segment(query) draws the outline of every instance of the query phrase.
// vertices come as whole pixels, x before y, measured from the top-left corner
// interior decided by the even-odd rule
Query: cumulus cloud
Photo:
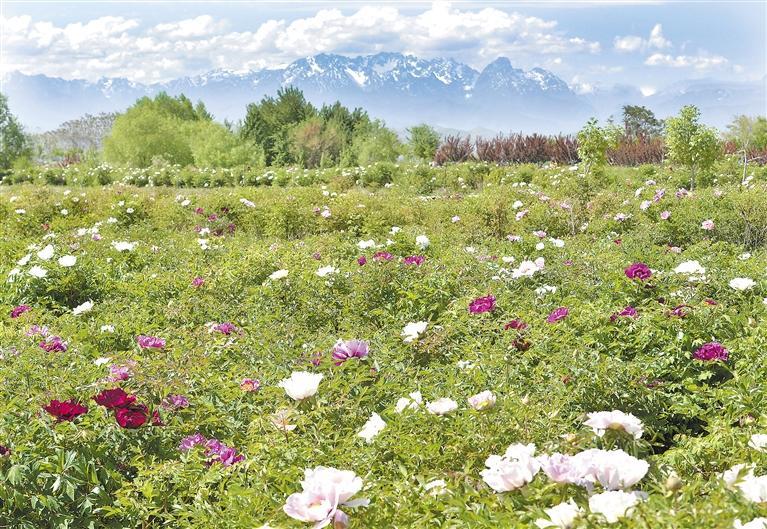
[[[26,16],[3,18],[5,57],[3,69],[70,78],[77,77],[93,80],[104,76],[123,77],[142,82],[156,82],[217,68],[243,70],[279,67],[299,58],[319,53],[364,54],[386,51],[409,53],[425,57],[446,55],[480,68],[500,55],[510,56],[517,62],[542,63],[540,57],[555,59],[567,54],[594,54],[600,52],[600,43],[562,32],[555,21],[490,7],[480,8],[457,8],[446,2],[436,2],[420,13],[404,12],[393,6],[364,6],[350,13],[335,9],[321,9],[312,16],[290,20],[268,20],[250,31],[231,31],[228,22],[208,15],[146,26],[134,18],[102,17],[86,22],[60,26]]]
[[[619,36],[614,39],[614,49],[619,52],[631,52],[642,51],[650,49],[663,49],[671,47],[671,42],[664,37],[661,24],[655,24],[650,33],[648,38],[633,35],[623,36]]]
[[[689,55],[676,55],[656,53],[651,55],[645,60],[644,64],[650,66],[663,66],[677,68],[693,68],[697,70],[706,70],[728,66],[729,62],[724,56],[702,54],[693,56]]]

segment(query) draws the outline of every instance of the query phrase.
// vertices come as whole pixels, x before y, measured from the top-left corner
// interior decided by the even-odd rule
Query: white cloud
[[[656,53],[645,59],[644,64],[650,66],[663,66],[677,68],[693,68],[697,70],[705,70],[727,66],[729,62],[724,56],[702,54],[694,56],[686,55],[675,55]]]
[[[478,68],[501,55],[511,56],[515,63],[541,64],[541,54],[555,60],[563,55],[600,53],[600,43],[577,36],[569,35],[558,28],[557,22],[490,7],[481,8],[455,7],[446,2],[437,2],[419,13],[390,6],[364,6],[350,13],[335,9],[321,9],[312,16],[290,20],[267,20],[251,31],[229,31],[227,21],[206,15],[144,27],[137,19],[118,17],[105,17],[61,27],[46,21],[37,21],[28,16],[3,18],[5,55],[3,71],[18,70],[68,78],[79,77],[94,80],[104,76],[121,77],[144,82],[162,81],[215,68],[241,70],[279,67],[299,58],[323,52],[353,55],[385,51],[409,53],[424,57],[449,56]]]
[[[661,24],[655,24],[650,33],[647,39],[642,37],[633,35],[623,36],[619,36],[614,39],[614,49],[619,52],[627,53],[652,49],[663,49],[671,47],[671,42],[664,37]]]

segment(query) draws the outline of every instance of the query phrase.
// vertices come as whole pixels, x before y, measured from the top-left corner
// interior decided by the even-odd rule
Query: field
[[[65,175],[0,187],[0,518],[0,528],[177,527],[525,528],[529,527],[738,528],[767,513],[767,436],[765,348],[767,344],[767,188],[763,173],[743,185],[738,176],[702,178],[691,192],[687,174],[658,167],[612,168],[587,178],[576,167],[414,167],[372,177],[335,170],[264,175],[260,180],[199,181],[136,179],[91,174],[86,181]]]

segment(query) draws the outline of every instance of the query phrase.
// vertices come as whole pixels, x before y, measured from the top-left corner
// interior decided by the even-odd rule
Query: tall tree
[[[4,172],[9,169],[15,160],[27,154],[28,150],[28,142],[21,126],[14,115],[9,110],[7,97],[0,92],[0,171]]]
[[[715,130],[700,123],[700,111],[695,105],[689,105],[681,108],[679,116],[668,118],[666,124],[666,142],[670,159],[675,162],[687,167],[690,171],[691,189],[695,186],[696,173],[710,169],[716,161],[723,153]]]
[[[662,121],[658,120],[652,111],[643,106],[631,105],[625,105],[623,108],[623,114],[624,134],[628,139],[648,138],[660,136],[663,131],[663,125]]]

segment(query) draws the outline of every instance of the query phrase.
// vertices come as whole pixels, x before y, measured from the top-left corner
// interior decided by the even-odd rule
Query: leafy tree
[[[747,166],[749,161],[750,151],[754,149],[763,149],[767,144],[767,119],[761,116],[753,118],[745,115],[739,115],[734,118],[732,122],[727,126],[728,130],[725,134],[725,138],[733,142],[736,146],[742,158],[743,168],[743,180],[745,180],[747,175]]]
[[[631,105],[625,105],[623,108],[623,116],[624,134],[628,139],[649,138],[656,137],[661,135],[663,131],[663,125],[662,121],[658,120],[652,111],[643,106]]]
[[[290,135],[292,129],[301,122],[316,115],[317,111],[305,98],[303,94],[299,89],[292,87],[279,89],[276,98],[266,96],[258,103],[253,103],[248,105],[245,119],[241,131],[242,137],[261,147],[265,154],[267,164],[272,165],[276,164],[289,163],[292,159]]]
[[[94,153],[102,148],[104,140],[110,133],[117,115],[116,113],[102,113],[95,116],[88,114],[80,118],[65,122],[54,130],[32,136],[32,140],[39,155],[43,159],[59,158],[63,156],[75,154],[79,155],[87,153]]]
[[[692,105],[682,107],[679,116],[667,118],[666,133],[666,141],[669,158],[674,162],[689,168],[691,180],[691,190],[695,185],[696,172],[709,170],[722,154],[722,150],[715,129],[711,128],[699,123],[700,112],[698,108]]]
[[[375,120],[368,125],[364,130],[360,130],[354,139],[351,147],[352,159],[356,165],[367,165],[378,162],[394,162],[400,154],[402,150],[402,145],[396,133],[390,129],[386,128],[383,122],[379,120]]]
[[[7,97],[0,92],[0,172],[4,172],[10,168],[15,160],[28,154],[28,142],[21,126],[14,115],[9,110]]]
[[[263,154],[260,150],[245,143],[240,137],[229,130],[224,125],[211,121],[200,121],[187,124],[189,143],[194,163],[198,167],[231,167],[248,165],[258,167],[263,165]]]
[[[310,168],[337,164],[342,150],[346,142],[346,135],[342,124],[336,120],[325,122],[320,116],[315,116],[295,126],[291,132],[292,152],[295,160],[304,166]]]
[[[609,124],[605,127],[600,127],[596,118],[591,118],[577,135],[578,149],[578,155],[585,165],[585,171],[588,175],[595,169],[601,168],[605,166],[607,162],[607,151],[618,144],[620,132],[615,126]]]
[[[433,128],[426,124],[420,124],[407,130],[408,134],[408,143],[414,156],[423,160],[433,160],[440,143],[440,135]]]

